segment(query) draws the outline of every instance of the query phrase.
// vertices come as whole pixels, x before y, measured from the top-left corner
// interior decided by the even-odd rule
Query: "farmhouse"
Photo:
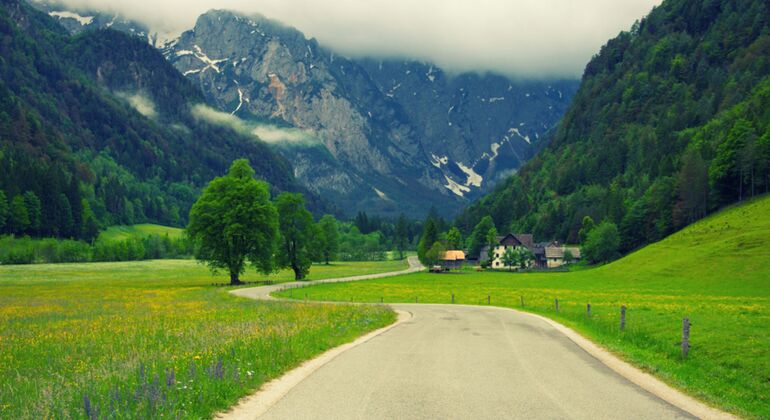
[[[503,261],[503,257],[507,249],[512,249],[516,251],[522,249],[526,249],[532,251],[535,247],[533,240],[533,235],[529,234],[514,234],[510,233],[507,235],[497,237],[497,244],[493,251],[492,260],[488,266],[495,269],[512,268],[505,265]],[[481,254],[479,258],[481,262],[489,261],[489,247],[487,246],[481,249]],[[534,260],[530,265],[534,264]]]
[[[489,267],[496,269],[501,269],[512,268],[505,265],[503,257],[507,249],[513,249],[514,251],[527,250],[531,252],[533,259],[527,264],[528,268],[557,268],[567,263],[577,260],[581,258],[580,248],[563,246],[557,241],[538,243],[534,243],[533,234],[515,234],[511,233],[507,235],[497,237],[497,244],[495,247]],[[483,247],[479,259],[481,263],[489,260],[489,247]],[[568,261],[564,258],[571,256]]]
[[[567,264],[581,259],[580,247],[570,247],[562,245],[557,241],[553,241],[542,245],[542,252],[540,253],[536,252],[535,255],[538,260],[537,265],[538,267],[547,268],[557,268]],[[566,256],[570,258],[565,258]]]

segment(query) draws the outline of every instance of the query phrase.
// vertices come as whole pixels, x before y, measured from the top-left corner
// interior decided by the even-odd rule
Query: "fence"
[[[687,358],[691,350],[690,337],[692,325],[688,316],[682,319],[681,340],[681,356]],[[626,333],[631,321],[628,317],[629,309],[626,305],[621,305],[617,307],[614,329],[622,333]],[[311,284],[288,284],[280,288],[279,291],[289,291],[291,299],[294,297],[294,291],[322,283],[333,284],[344,282],[345,281],[330,281]],[[559,298],[553,298],[550,308],[550,310],[563,316],[568,315],[563,311],[565,302],[560,302]],[[493,301],[493,297],[491,293],[479,298],[472,299],[467,303],[478,305],[492,305]],[[458,301],[458,295],[454,293],[449,293],[445,302],[436,301],[435,297],[426,299],[422,299],[423,302],[456,304]],[[586,319],[595,320],[599,315],[591,303],[585,303],[585,315]],[[397,301],[386,303],[406,303],[410,302],[417,303],[421,301],[420,296],[415,295],[412,297],[408,298],[401,296]],[[543,306],[536,307],[530,303],[530,307],[526,306],[527,300],[524,295],[520,295],[518,300],[520,307],[524,308],[543,309]],[[379,301],[380,304],[386,304],[385,296],[379,296],[379,299],[369,300],[369,303]],[[301,293],[296,296],[302,297],[306,300],[308,297],[307,293]],[[353,297],[350,297],[348,301],[353,302]],[[505,300],[501,300],[502,306],[505,304]],[[508,303],[512,302],[508,296]],[[514,306],[510,304],[504,306]],[[336,301],[341,302],[338,298]]]

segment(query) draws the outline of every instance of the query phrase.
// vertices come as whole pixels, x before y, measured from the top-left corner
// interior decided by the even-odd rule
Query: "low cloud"
[[[252,135],[261,140],[267,143],[284,146],[309,146],[320,143],[319,141],[311,130],[302,130],[295,128],[285,128],[274,125],[245,120],[231,114],[219,111],[203,104],[197,104],[192,107],[191,112],[194,118],[213,124],[228,127],[243,134]]]
[[[191,108],[191,112],[194,118],[216,125],[228,127],[241,133],[249,133],[249,129],[244,121],[237,117],[228,113],[222,112],[203,104],[196,104]]]
[[[588,61],[607,40],[630,28],[634,21],[643,17],[662,0],[405,0],[163,0],[60,0],[70,8],[97,10],[120,14],[143,23],[160,33],[178,33],[191,28],[199,15],[212,8],[234,10],[248,14],[259,13],[300,29],[309,37],[315,37],[324,45],[344,55],[355,56],[406,58],[433,61],[451,71],[493,71],[520,77],[579,77]]]
[[[116,95],[121,98],[125,99],[135,110],[144,116],[153,119],[157,117],[157,111],[154,102],[149,97],[142,93],[118,92]]]

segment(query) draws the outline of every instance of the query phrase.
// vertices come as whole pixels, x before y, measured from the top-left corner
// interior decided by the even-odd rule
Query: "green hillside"
[[[290,164],[267,145],[251,136],[196,118],[191,111],[191,106],[203,104],[203,95],[144,40],[110,30],[71,36],[50,17],[33,9],[23,0],[9,0],[0,3],[0,92],[0,197],[14,211],[0,211],[0,232],[36,236],[72,237],[90,240],[102,225],[149,223],[184,226],[191,205],[206,182],[224,173],[232,161],[239,158],[248,158],[258,175],[281,191],[297,190]]]
[[[533,232],[538,238],[576,242],[583,218],[588,215],[598,222],[607,219],[620,227],[623,252],[660,240],[714,210],[770,189],[770,11],[765,0],[666,0],[630,30],[609,41],[587,65],[579,91],[547,147],[514,176],[497,186],[494,192],[478,201],[463,213],[456,223],[468,233],[482,217],[491,214],[499,231]]]
[[[103,241],[124,241],[130,239],[134,239],[141,238],[153,235],[156,236],[167,236],[172,239],[183,237],[184,229],[152,224],[139,224],[125,226],[127,225],[112,226],[100,233],[98,240]]]
[[[757,418],[770,418],[770,329],[770,195],[730,208],[698,222],[671,236],[615,262],[598,268],[564,273],[544,273],[466,272],[461,275],[438,275],[425,273],[371,281],[317,286],[303,290],[311,299],[368,302],[407,302],[450,303],[452,293],[459,304],[486,304],[488,295],[493,305],[510,307],[543,314],[574,328],[629,361],[697,397],[740,415]],[[693,324],[691,354],[683,360],[680,347],[682,317],[689,317]],[[619,331],[619,309],[622,304],[628,307],[627,330]],[[592,304],[592,315],[587,317],[586,306]],[[554,301],[559,298],[559,313],[554,310]]]

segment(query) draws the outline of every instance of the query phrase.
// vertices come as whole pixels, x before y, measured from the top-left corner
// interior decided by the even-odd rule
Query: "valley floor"
[[[317,354],[351,340],[360,335],[393,322],[395,314],[387,308],[248,301],[227,294],[231,288],[214,288],[210,283],[227,281],[225,275],[212,276],[207,269],[191,260],[160,260],[139,262],[10,266],[0,266],[0,418],[31,418],[117,417],[128,418],[204,418],[227,408],[266,381],[277,376]],[[318,279],[394,271],[407,267],[404,261],[364,263],[340,263],[312,266],[310,279]],[[269,279],[283,282],[293,279],[291,272],[282,272]],[[264,280],[252,272],[243,277],[247,281]]]
[[[362,282],[320,285],[302,289],[301,293],[311,299],[346,302],[399,303],[452,303],[452,294],[456,304],[491,305],[527,310],[550,317],[576,330],[637,366],[700,399],[742,416],[757,418],[770,418],[770,263],[770,196],[743,206],[733,208],[694,225],[657,244],[648,247],[612,264],[594,269],[565,273],[464,273],[440,275],[426,273]],[[690,355],[684,359],[681,353],[682,321],[688,316],[692,323]],[[625,330],[620,330],[620,306],[627,306]],[[289,297],[289,291],[276,296]]]

